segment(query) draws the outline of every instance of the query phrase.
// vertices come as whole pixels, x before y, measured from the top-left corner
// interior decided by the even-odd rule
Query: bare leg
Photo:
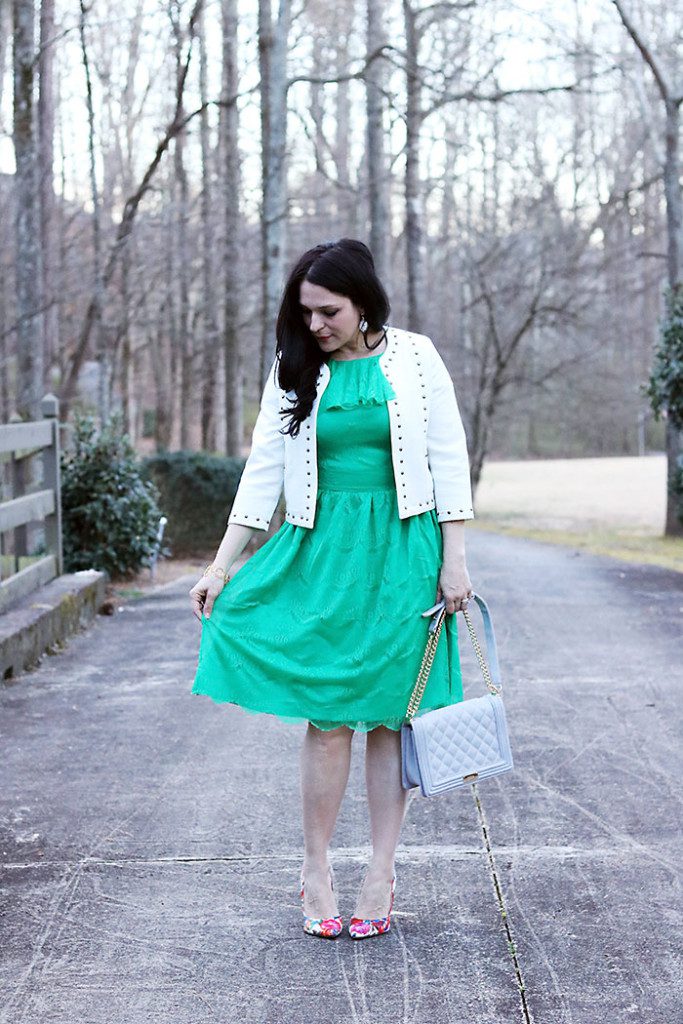
[[[401,756],[400,733],[381,726],[368,732],[367,738],[365,766],[373,852],[354,911],[354,916],[365,918],[378,918],[387,915],[389,904],[391,879],[394,869],[394,857],[411,792],[402,788],[401,781]]]
[[[328,850],[347,783],[350,769],[353,730],[345,726],[329,731],[317,729],[309,721],[301,752],[301,786],[305,853],[302,873],[305,880],[304,911],[307,916],[325,918],[338,915],[335,893],[331,890],[329,874]]]

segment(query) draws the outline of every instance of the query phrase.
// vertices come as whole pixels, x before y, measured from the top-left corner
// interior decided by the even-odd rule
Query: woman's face
[[[330,291],[323,287],[304,280],[300,286],[300,301],[302,317],[323,352],[328,353],[335,352],[343,347],[347,350],[356,351],[358,347],[361,312],[349,298]]]

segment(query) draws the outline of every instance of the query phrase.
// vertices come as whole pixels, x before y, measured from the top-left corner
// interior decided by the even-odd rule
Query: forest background
[[[678,154],[683,12],[680,0],[577,0],[564,4],[502,0],[418,3],[414,0],[100,0],[91,2],[0,0],[0,420],[37,417],[46,390],[59,396],[62,419],[83,408],[104,419],[117,408],[138,451],[200,450],[243,456],[275,345],[274,318],[286,270],[300,251],[322,240],[352,235],[369,243],[392,300],[391,323],[430,335],[453,376],[467,433],[475,488],[486,460],[667,454],[670,479],[680,455],[680,436],[670,423],[655,420],[645,391],[666,310],[666,288],[680,284],[683,245]],[[670,502],[666,518],[671,531],[681,530]]]

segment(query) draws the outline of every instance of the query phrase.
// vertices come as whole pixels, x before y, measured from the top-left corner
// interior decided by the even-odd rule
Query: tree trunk
[[[168,451],[171,446],[173,421],[173,380],[169,347],[167,340],[169,319],[173,312],[162,307],[158,314],[158,325],[153,329],[154,333],[150,340],[149,348],[152,371],[155,383],[155,446],[157,452]]]
[[[39,244],[39,201],[34,103],[33,97],[35,60],[34,39],[34,0],[13,0],[14,66],[14,111],[13,134],[16,168],[14,180],[16,203],[16,288],[17,310],[17,413],[25,419],[39,418],[44,374],[40,284],[41,278]]]
[[[668,281],[672,295],[683,288],[683,199],[680,181],[679,141],[680,137],[680,97],[673,98],[669,96],[666,100],[666,155],[664,173],[664,181],[666,201],[668,245],[667,252]],[[666,428],[667,478],[670,482],[678,471],[683,452],[683,431],[677,429],[669,419]],[[667,487],[667,503],[665,533],[670,536],[683,536],[683,526],[679,517],[682,498]]]
[[[174,169],[177,204],[176,224],[178,289],[179,293],[178,300],[177,340],[180,369],[178,402],[180,435],[179,442],[181,449],[190,449],[190,411],[193,407],[193,355],[189,324],[190,320],[189,277],[191,258],[188,248],[189,193],[187,173],[185,166],[185,131],[177,133],[174,142]],[[184,86],[183,34],[180,19],[180,12],[173,1],[170,6],[171,20],[174,38],[176,65],[176,109],[180,119],[184,117],[183,91]]]
[[[56,262],[54,220],[55,209],[53,179],[55,117],[54,92],[54,61],[55,7],[54,0],[41,0],[40,16],[39,96],[38,103],[39,145],[38,151],[39,169],[42,269],[42,292],[44,305],[43,322],[43,355],[45,368],[52,366],[59,347],[58,307],[55,301],[55,268]]]
[[[68,244],[67,239],[67,216],[65,212],[67,203],[67,162],[66,151],[64,106],[61,102],[61,78],[58,73],[56,84],[57,98],[56,108],[57,114],[56,137],[59,154],[58,164],[59,170],[58,202],[56,206],[55,228],[56,236],[56,254],[57,266],[55,274],[56,291],[54,296],[61,337],[66,332],[64,310],[68,276],[67,265]],[[62,381],[65,375],[67,359],[64,348],[61,344],[55,355],[55,372],[58,380]],[[60,401],[60,417],[65,421],[68,413]]]
[[[200,384],[200,443],[202,450],[215,450],[217,446],[216,419],[216,383],[218,368],[217,332],[214,311],[215,297],[213,251],[214,234],[212,220],[212,174],[213,162],[207,104],[208,100],[208,66],[207,59],[205,13],[203,11],[198,25],[200,106],[204,108],[200,117],[201,180],[202,184],[200,199],[201,265],[200,332],[201,367]]]
[[[80,0],[79,31],[82,61],[85,75],[88,124],[89,175],[92,207],[93,255],[93,327],[96,333],[96,357],[98,365],[98,408],[101,422],[108,417],[109,369],[108,355],[101,321],[104,290],[102,268],[101,216],[99,191],[97,181],[95,137],[95,120],[88,49],[85,31],[86,16],[89,10],[85,5],[84,0]]]
[[[9,364],[10,352],[10,333],[7,329],[8,325],[9,294],[10,289],[8,280],[9,276],[9,270],[4,261],[0,260],[0,367],[5,367]],[[0,423],[7,422],[13,410],[11,408],[12,396],[10,392],[10,374],[3,371],[0,375]],[[3,238],[5,233],[3,229]]]
[[[311,223],[314,231],[319,231],[322,223],[329,223],[330,206],[327,191],[327,181],[324,176],[326,163],[326,142],[322,124],[325,118],[324,99],[324,85],[314,81],[309,84],[310,100],[310,114],[313,125],[313,145],[316,173],[308,190],[308,200],[311,210]],[[324,48],[324,41],[320,34],[313,36],[313,52],[311,58],[311,76],[315,78],[324,76],[328,55]]]
[[[387,289],[390,289],[390,253],[389,242],[391,229],[389,185],[386,155],[386,135],[383,117],[385,102],[383,91],[385,76],[384,58],[378,57],[370,64],[365,74],[366,96],[367,143],[366,157],[368,180],[370,227],[370,245],[378,275]],[[367,0],[366,39],[366,52],[371,53],[386,42],[386,36],[383,21],[383,0]]]
[[[239,234],[240,228],[240,157],[238,143],[239,113],[235,99],[238,89],[237,23],[238,16],[237,0],[222,0],[223,64],[223,105],[220,118],[224,229],[225,233],[223,257],[224,310],[222,346],[224,361],[225,395],[225,451],[228,456],[240,457],[243,440],[243,361],[241,338],[239,328],[240,258]]]
[[[150,350],[155,388],[156,409],[155,416],[155,442],[157,451],[168,451],[172,446],[178,359],[175,258],[174,211],[172,202],[162,215],[168,257],[164,265],[164,277],[161,284],[164,294],[157,316],[158,325],[155,336],[151,340]]]
[[[405,228],[408,314],[408,330],[416,332],[422,331],[422,303],[424,292],[424,270],[421,191],[419,172],[419,151],[421,120],[421,97],[418,58],[419,38],[415,15],[410,0],[403,0],[403,8],[406,39],[406,124],[405,165]]]
[[[263,298],[259,377],[262,389],[275,351],[275,324],[280,295],[283,284],[285,233],[288,201],[286,167],[287,117],[287,44],[290,21],[290,0],[279,0],[279,11],[277,21],[273,22],[270,0],[259,0],[259,50],[261,97],[262,189],[262,268]]]
[[[131,276],[134,244],[132,238],[125,247],[121,257],[121,295],[122,309],[120,330],[121,342],[121,355],[119,381],[123,422],[127,433],[135,441],[142,429],[141,410],[132,393],[136,368],[131,336]],[[127,55],[126,76],[122,99],[122,150],[120,157],[122,194],[127,195],[132,191],[134,178],[133,158],[135,117],[135,82],[140,60],[140,47],[143,13],[143,0],[137,0],[135,11],[131,19]]]
[[[336,205],[337,237],[348,233],[352,237],[358,237],[358,204],[352,191],[350,167],[351,134],[350,115],[351,107],[349,81],[340,81],[337,86],[335,112],[336,133],[335,144],[335,152],[338,186],[336,194]],[[336,75],[343,75],[350,62],[349,37],[341,37],[336,43]],[[346,5],[342,0],[338,7],[339,16],[343,16]],[[372,236],[369,243],[373,249]]]
[[[8,44],[12,29],[11,4],[10,0],[0,0],[0,110],[2,107],[3,91],[5,78]]]
[[[668,257],[667,261],[669,286],[672,290],[678,288],[683,280],[683,195],[681,190],[679,149],[680,145],[680,115],[681,97],[668,97],[666,103],[666,159],[664,173],[668,236]]]
[[[438,246],[430,247],[429,271],[430,280],[444,282],[453,301],[446,304],[439,303],[431,317],[430,329],[439,326],[440,351],[448,368],[459,377],[462,361],[458,359],[463,350],[461,309],[463,302],[463,276],[460,265],[460,247],[456,246],[453,240],[457,233],[457,215],[454,196],[454,185],[459,145],[449,137],[454,131],[448,128],[445,143],[445,156],[443,176],[443,195],[441,207],[441,238]]]

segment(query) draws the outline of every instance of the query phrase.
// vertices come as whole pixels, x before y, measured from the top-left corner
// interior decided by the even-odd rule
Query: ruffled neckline
[[[382,405],[387,401],[397,397],[381,369],[379,355],[348,360],[329,360],[330,376],[325,395],[325,407],[329,409],[350,409],[362,405]]]

